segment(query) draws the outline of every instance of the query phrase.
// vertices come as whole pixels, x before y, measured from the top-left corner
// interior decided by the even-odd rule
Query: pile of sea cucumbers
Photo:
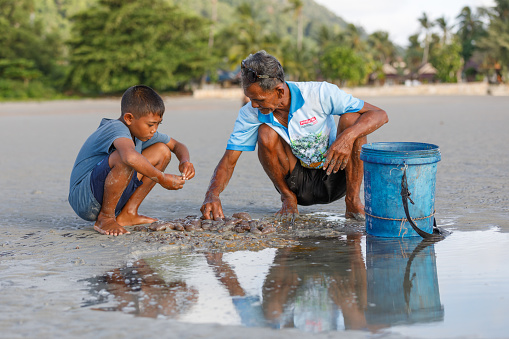
[[[169,221],[160,221],[147,225],[139,225],[134,227],[134,230],[143,232],[152,231],[167,231],[171,230],[193,232],[197,232],[206,231],[222,233],[229,231],[233,231],[239,233],[249,232],[253,234],[269,234],[275,232],[276,230],[274,223],[267,221],[253,220],[248,212],[239,212],[222,220],[211,220],[199,218],[195,216],[188,216],[184,218],[180,218]]]

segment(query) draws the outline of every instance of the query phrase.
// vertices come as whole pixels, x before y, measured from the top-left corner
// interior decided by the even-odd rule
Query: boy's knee
[[[142,151],[142,155],[144,155],[155,167],[159,164],[163,164],[163,168],[164,167],[169,164],[171,159],[172,155],[171,151],[166,144],[158,142],[154,144]]]
[[[171,151],[168,147],[168,146],[163,143],[156,143],[158,144],[153,145],[158,147],[158,153],[160,154],[162,162],[163,161],[167,161],[168,163],[171,159],[172,155]]]
[[[109,155],[108,160],[108,164],[111,170],[116,169],[115,171],[121,170],[126,173],[132,173],[134,170],[131,166],[127,165],[122,159],[118,151],[114,151]]]

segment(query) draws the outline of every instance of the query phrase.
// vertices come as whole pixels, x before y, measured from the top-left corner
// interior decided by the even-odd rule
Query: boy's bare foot
[[[102,234],[107,235],[111,235],[115,236],[123,234],[129,234],[130,232],[125,229],[125,228],[118,224],[114,217],[109,217],[105,216],[100,213],[96,222],[93,229]]]
[[[149,217],[143,215],[135,214],[130,214],[121,212],[117,217],[116,220],[119,225],[124,226],[131,226],[143,224],[149,224],[158,221],[158,219]]]

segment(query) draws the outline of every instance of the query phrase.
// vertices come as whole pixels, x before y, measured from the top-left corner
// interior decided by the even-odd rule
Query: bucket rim
[[[362,145],[362,150],[366,151],[387,152],[398,152],[409,153],[426,152],[430,151],[434,152],[440,150],[438,145],[428,143],[418,142],[373,142]],[[394,149],[399,146],[403,149]]]
[[[362,145],[360,155],[360,159],[366,163],[390,165],[422,165],[435,163],[441,160],[441,153],[438,145],[419,142],[375,142]]]

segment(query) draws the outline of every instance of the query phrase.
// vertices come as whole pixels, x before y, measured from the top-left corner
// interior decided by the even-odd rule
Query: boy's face
[[[159,126],[162,122],[162,118],[159,116],[152,113],[141,117],[137,119],[130,113],[125,113],[124,120],[130,131],[133,136],[142,141],[146,141],[153,137]]]

